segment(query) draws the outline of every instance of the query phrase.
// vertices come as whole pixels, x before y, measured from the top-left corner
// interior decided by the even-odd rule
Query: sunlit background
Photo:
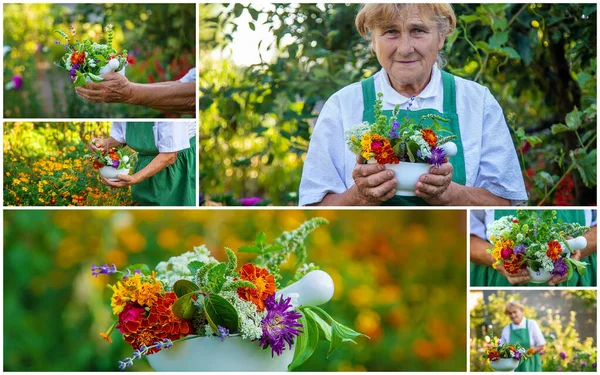
[[[64,55],[63,47],[53,43],[59,38],[53,32],[57,29],[69,34],[71,24],[77,33],[75,38],[81,41],[87,39],[103,44],[107,39],[102,27],[112,22],[115,30],[113,45],[119,51],[127,49],[130,56],[135,57],[135,63],[127,67],[126,74],[130,81],[138,83],[149,83],[176,80],[184,76],[196,63],[195,4],[99,4],[4,4],[4,118],[39,118],[172,117],[172,114],[138,106],[119,104],[103,104],[89,103],[77,96],[72,87],[68,72],[52,65]],[[6,84],[18,83],[13,89],[7,90]]]
[[[596,343],[597,321],[597,292],[593,290],[542,290],[496,291],[492,290],[478,291],[472,290],[469,295],[470,325],[470,371],[492,371],[488,360],[482,357],[489,345],[495,344],[503,329],[512,320],[504,313],[507,302],[516,301],[525,305],[523,317],[537,321],[547,343],[541,355],[542,361],[542,371],[557,372],[596,371],[597,351]],[[560,357],[563,352],[565,358]]]
[[[269,243],[283,232],[293,230],[307,219],[319,216],[330,220],[330,225],[315,230],[307,242],[309,259],[331,275],[335,284],[335,296],[324,308],[337,320],[372,337],[357,340],[358,345],[345,345],[326,360],[327,342],[320,344],[314,356],[298,370],[343,371],[437,371],[466,371],[466,214],[459,211],[301,211],[297,210],[225,211],[204,210],[166,211],[162,210],[110,211],[105,210],[33,211],[7,210],[4,214],[4,371],[115,371],[118,366],[117,361],[131,355],[132,349],[116,334],[112,345],[97,336],[111,324],[110,292],[105,284],[115,282],[107,277],[91,277],[91,264],[113,263],[118,267],[134,263],[146,263],[153,267],[161,261],[205,243],[217,259],[224,260],[224,246],[234,249],[252,243],[257,232],[265,232]],[[133,370],[151,370],[142,360]],[[251,258],[244,253],[239,264]]]

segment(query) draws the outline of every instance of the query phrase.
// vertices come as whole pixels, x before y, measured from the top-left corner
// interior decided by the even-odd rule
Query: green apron
[[[547,283],[540,284],[530,283],[523,285],[511,285],[506,278],[492,267],[483,266],[470,262],[470,274],[471,286],[509,286],[513,287],[522,286],[548,286]],[[577,272],[574,272],[572,278],[565,282],[558,284],[558,286],[595,286],[596,274],[596,253],[581,260],[589,263],[584,276],[580,276]],[[557,210],[557,219],[570,223],[577,223],[581,225],[586,225],[584,210]],[[516,210],[495,210],[494,215],[494,220],[498,220],[502,217],[510,215],[516,216]]]
[[[190,139],[190,148],[178,151],[175,163],[160,171],[153,176],[131,187],[132,200],[142,206],[196,206],[195,195],[196,183],[195,179],[196,161],[196,136]],[[128,123],[126,125],[126,141],[129,147],[138,152],[138,159],[134,167],[134,173],[138,172],[149,164],[159,153],[153,131],[153,123],[143,122]],[[172,126],[180,126],[176,124]]]
[[[530,336],[528,327],[529,323],[529,320],[526,320],[526,327],[523,329],[513,329],[513,323],[510,323],[510,344],[520,343],[525,350],[531,348]],[[527,360],[521,360],[520,364],[515,370],[515,372],[542,372],[542,362],[540,354],[536,353]]]
[[[456,93],[454,76],[444,71],[441,71],[442,75],[444,99],[443,100],[443,114],[436,110],[432,109],[425,109],[412,111],[404,110],[400,110],[398,114],[399,119],[406,117],[416,122],[420,120],[422,116],[432,114],[443,116],[451,121],[447,123],[444,123],[444,127],[459,138],[453,141],[457,146],[457,155],[449,159],[453,167],[453,172],[452,181],[462,185],[466,184],[466,177],[463,150],[457,112],[456,111]],[[373,77],[369,77],[361,82],[362,86],[364,111],[363,112],[363,120],[371,123],[375,123],[375,115],[373,107],[375,103],[376,99],[375,85]],[[429,204],[420,197],[412,196],[402,196],[396,195],[381,205],[387,206],[424,206]],[[392,110],[383,110],[383,114],[389,118],[392,116]]]

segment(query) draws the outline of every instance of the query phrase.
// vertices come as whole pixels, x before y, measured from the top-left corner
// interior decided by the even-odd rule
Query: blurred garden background
[[[118,268],[135,263],[145,263],[153,267],[159,262],[206,244],[217,259],[225,260],[224,246],[234,249],[253,243],[257,232],[265,232],[268,244],[283,232],[295,229],[305,220],[315,217],[325,217],[331,224],[317,229],[307,239],[308,259],[330,274],[335,282],[335,296],[324,307],[336,320],[370,336],[370,340],[359,338],[356,344],[343,345],[327,360],[328,342],[322,342],[313,356],[298,371],[466,371],[467,356],[466,350],[466,214],[459,211],[417,211],[183,210],[160,211],[156,210],[59,210],[8,210],[4,215],[4,371],[117,371],[119,360],[131,356],[132,348],[115,333],[111,345],[98,336],[112,324],[110,301],[111,291],[105,286],[116,281],[108,276],[92,277],[91,264],[114,263]],[[151,371],[145,360],[136,362],[133,371]],[[240,254],[239,265],[251,258],[251,254]]]
[[[43,123],[21,122],[5,122],[4,126],[3,139],[4,165],[4,206],[122,206],[133,205],[129,187],[116,189],[102,184],[98,170],[94,170],[92,160],[84,156],[90,152],[87,146],[93,137],[106,138],[110,135],[111,122],[63,122]]]
[[[542,371],[563,372],[596,371],[597,351],[596,333],[597,329],[597,294],[596,290],[560,291],[556,290],[504,291],[471,291],[469,298],[470,320],[470,371],[492,371],[488,360],[482,357],[490,344],[495,345],[505,326],[512,321],[504,312],[508,302],[515,301],[525,305],[523,317],[537,321],[547,343],[541,355],[542,361]]]
[[[95,4],[4,4],[4,118],[138,118],[175,117],[175,115],[147,108],[122,104],[104,104],[90,103],[79,97],[72,88],[69,73],[54,65],[64,54],[63,46],[54,44],[58,38],[53,30],[61,30],[69,35],[71,24],[75,28],[77,40],[89,39],[102,44],[107,40],[102,27],[114,23],[115,34],[113,44],[117,50],[126,49],[135,60],[134,64],[127,67],[126,74],[129,81],[137,83],[151,83],[181,79],[196,63],[195,13],[195,4],[155,4],[99,3]],[[7,84],[15,87],[7,91]]]
[[[200,102],[201,120],[200,157],[201,188],[204,204],[262,204],[289,205],[297,204],[302,167],[312,129],[324,101],[344,86],[373,75],[380,67],[368,42],[360,37],[354,26],[354,19],[360,4],[295,4],[231,5],[201,4],[200,9]],[[447,38],[445,46],[449,72],[488,87],[502,107],[513,137],[532,205],[596,205],[596,18],[597,4],[452,4],[458,19],[456,31]]]

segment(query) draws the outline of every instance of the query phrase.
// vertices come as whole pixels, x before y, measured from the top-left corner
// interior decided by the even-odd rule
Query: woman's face
[[[521,309],[515,306],[510,306],[512,307],[508,308],[506,312],[509,317],[513,323],[518,324],[520,324],[523,318],[523,313]]]
[[[417,7],[409,7],[406,16],[399,19],[394,23],[380,28],[375,28],[372,43],[372,47],[380,63],[390,77],[390,82],[397,91],[399,87],[412,86],[422,90],[428,83],[433,65],[436,60],[438,52],[443,46],[446,37],[441,36],[432,15],[431,17],[421,18]]]

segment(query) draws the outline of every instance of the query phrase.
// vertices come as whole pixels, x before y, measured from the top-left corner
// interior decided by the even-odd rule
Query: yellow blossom
[[[531,20],[531,24],[533,28],[539,28],[540,25],[538,21],[537,20],[533,20],[532,22]]]

